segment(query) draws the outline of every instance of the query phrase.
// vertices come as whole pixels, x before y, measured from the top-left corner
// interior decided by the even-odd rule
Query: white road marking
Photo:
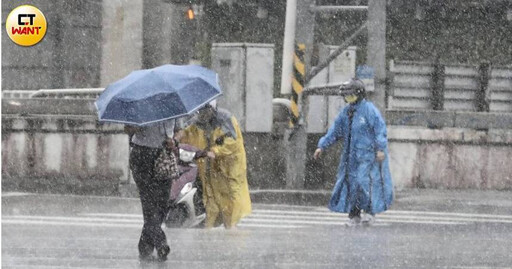
[[[321,211],[289,210],[289,208],[283,208],[282,210],[276,209],[254,209],[251,215],[241,220],[240,227],[257,228],[284,228],[288,229],[308,227],[332,225],[337,226],[344,225],[348,222],[347,214],[342,214],[328,211],[324,209]],[[3,224],[56,225],[88,226],[101,227],[129,227],[140,228],[143,222],[142,215],[138,214],[106,213],[84,213],[76,216],[45,216],[23,215],[5,215],[1,218]],[[394,223],[417,224],[444,225],[460,225],[483,222],[488,223],[503,223],[508,224],[512,223],[512,216],[504,215],[476,214],[441,212],[415,211],[395,211],[391,210],[382,214],[378,214],[374,226],[385,226]],[[310,210],[321,209],[317,207],[311,207]]]
[[[31,193],[15,192],[10,192],[6,193],[2,193],[1,196],[4,197],[8,197],[25,196],[30,196],[35,194]]]
[[[334,226],[342,225],[346,225],[347,221],[320,221],[298,220],[289,220],[275,219],[253,218],[247,218],[242,220],[242,222],[248,222],[281,223],[300,224],[304,224],[319,225],[336,225]],[[372,225],[374,226],[386,226],[388,222],[405,223],[428,224],[454,225],[459,225],[465,223],[459,222],[454,222],[432,221],[427,221],[405,220],[389,220],[383,221],[379,220]]]
[[[389,210],[381,214],[378,214],[378,216],[389,215],[409,215],[413,214],[426,215],[453,216],[469,217],[476,218],[487,218],[504,219],[508,219],[512,220],[512,216],[508,215],[502,215],[480,214],[459,213],[455,212],[454,213],[448,212],[441,212],[419,211],[401,211]],[[253,210],[254,213],[277,213],[282,214],[305,215],[314,215],[337,216],[347,216],[347,213],[340,213],[332,212],[325,210],[325,212],[298,211],[290,210],[277,210],[261,209]]]
[[[138,223],[142,224],[143,222],[142,217],[139,217],[139,219],[130,219],[108,218],[98,218],[78,217],[74,217],[52,216],[42,216],[22,215],[16,216],[4,216],[3,219],[17,219],[38,220],[42,220],[65,221],[72,221],[95,222],[103,222],[126,223]]]
[[[493,218],[508,219],[512,220],[512,216],[510,215],[505,215],[483,214],[467,213],[449,212],[443,212],[421,211],[402,211],[391,210],[384,212],[383,215],[390,214],[411,214],[432,215],[437,215],[444,216],[442,215],[457,216],[467,217],[486,218]]]
[[[449,266],[451,267],[446,267],[444,268],[455,269],[512,269],[512,267],[496,267],[478,266]]]
[[[101,218],[73,217],[49,216],[38,216],[18,215],[16,216],[7,216],[2,219],[2,224],[41,225],[62,225],[79,226],[102,227],[118,227],[137,228],[141,228],[143,221],[141,216],[138,216],[138,219]],[[240,223],[239,227],[250,227],[273,228],[284,228],[288,229],[293,228],[301,228],[304,226],[294,225],[284,225],[278,224],[274,225],[266,224],[252,224]],[[101,214],[104,216],[108,216],[108,214]]]
[[[106,216],[110,217],[123,218],[134,218],[141,219],[143,215],[139,214],[128,214],[110,213],[83,213],[85,214],[80,214],[81,216],[85,216],[102,217]]]
[[[236,226],[241,227],[245,227],[264,228],[291,228],[289,229],[298,228],[302,228],[305,226],[291,225],[278,225],[260,224],[255,224],[245,223],[242,219],[242,222]]]
[[[465,218],[445,216],[445,217],[414,216],[410,215],[405,216],[387,215],[378,215],[377,218],[380,222],[381,220],[385,221],[390,219],[395,220],[402,220],[406,221],[411,220],[426,220],[433,221],[433,220],[449,222],[457,222],[461,221],[472,222],[479,222],[502,223],[512,223],[512,220],[502,219],[485,219],[471,218],[467,217]],[[310,219],[319,220],[333,220],[333,221],[337,220],[342,219],[341,214],[336,217],[330,216],[322,217],[324,216],[292,215],[266,214],[254,213],[250,216],[263,218],[286,219],[302,219],[306,220]]]
[[[506,223],[512,223],[512,216],[504,215],[474,214],[439,212],[417,211],[394,211],[390,210],[382,214],[377,214],[377,219],[381,219],[428,220],[453,221],[485,222]],[[347,213],[323,212],[293,211],[294,210],[269,210],[255,209],[251,215],[252,216],[271,218],[294,219],[334,220],[347,218]],[[130,218],[141,219],[141,214],[127,214],[105,213],[87,213],[79,215],[84,216],[101,217],[124,218]]]
[[[19,219],[2,219],[2,224],[6,224],[29,225],[39,225],[62,226],[77,226],[100,227],[135,228],[141,229],[141,224],[128,224],[118,223],[96,222],[92,223],[84,222],[62,221],[41,220]]]

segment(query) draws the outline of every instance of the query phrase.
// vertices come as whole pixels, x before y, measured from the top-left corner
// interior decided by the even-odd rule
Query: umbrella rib
[[[145,76],[150,74],[159,79],[165,84],[165,80],[156,73],[155,73],[153,69],[148,69],[150,70]],[[128,102],[136,102],[140,100],[141,99],[137,99],[133,100],[129,98],[126,98],[118,97],[119,100],[122,100]],[[126,88],[132,85],[140,80],[140,78],[137,80],[132,82],[125,87]],[[147,98],[151,97],[152,96],[148,96]],[[170,87],[169,87],[169,88],[173,89]]]

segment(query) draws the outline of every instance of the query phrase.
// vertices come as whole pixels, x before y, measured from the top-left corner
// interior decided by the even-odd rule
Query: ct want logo
[[[30,5],[22,5],[11,11],[7,18],[6,24],[6,28],[8,35],[13,42],[21,46],[32,46],[40,42],[46,34],[47,26],[46,18],[38,8]]]

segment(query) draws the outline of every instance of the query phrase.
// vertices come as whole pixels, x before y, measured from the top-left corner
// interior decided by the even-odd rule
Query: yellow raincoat
[[[203,184],[203,200],[206,210],[206,227],[209,228],[223,224],[227,228],[233,227],[245,216],[251,214],[251,203],[248,186],[246,172],[246,155],[244,147],[243,138],[237,120],[228,112],[222,109],[218,109],[213,124],[206,126],[201,126],[197,124],[190,126],[184,130],[180,142],[192,145],[201,149],[212,151],[216,156],[213,160],[206,157],[198,160],[199,172],[199,176]],[[219,142],[219,138],[224,141]]]

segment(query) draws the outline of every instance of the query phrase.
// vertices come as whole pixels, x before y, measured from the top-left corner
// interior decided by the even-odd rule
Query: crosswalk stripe
[[[296,228],[302,228],[305,226],[291,225],[277,225],[259,224],[255,224],[245,223],[243,219],[240,224],[237,225],[240,227],[244,227],[263,228],[287,228],[291,229]]]
[[[2,219],[2,224],[35,225],[70,226],[78,226],[101,227],[112,227],[135,228],[139,228],[140,230],[142,224],[131,224],[119,223],[97,222],[84,222],[62,221],[54,221],[42,219],[42,220],[18,219]]]
[[[450,216],[442,217],[417,216],[395,216],[385,215],[381,215],[377,217],[380,219],[396,219],[398,220],[400,219],[404,220],[411,219],[421,220],[419,219],[428,220],[450,221],[455,221],[476,222],[501,223],[512,223],[512,220],[502,219],[489,219],[491,218],[485,219],[480,218],[458,217],[454,217]]]
[[[22,215],[20,216],[5,216],[2,218],[7,219],[18,219],[39,220],[43,220],[66,221],[73,221],[96,222],[104,222],[125,223],[142,223],[142,217],[139,217],[139,219],[130,219],[108,218],[99,218],[77,217],[71,217],[49,216],[32,216]]]
[[[121,227],[140,228],[143,223],[141,215],[137,216],[138,219],[130,218],[132,219],[106,218],[68,217],[50,216],[38,216],[19,215],[15,216],[9,216],[3,217],[2,222],[4,224],[20,224],[43,225],[61,225],[82,226],[105,227]],[[240,227],[257,227],[280,228],[300,228],[304,226],[280,224],[275,225],[263,224],[244,224]],[[108,216],[108,214],[100,214],[103,216]]]
[[[122,218],[138,218],[138,219],[142,218],[142,215],[140,214],[128,214],[110,213],[83,213],[85,214],[80,214],[80,216],[87,216],[100,217],[104,216]]]
[[[422,211],[401,211],[389,210],[377,216],[394,215],[411,215],[416,214],[420,215],[445,216],[455,216],[477,218],[509,219],[512,220],[512,216],[506,215],[475,214],[461,213],[440,212]],[[327,211],[323,212],[291,210],[281,210],[261,209],[253,210],[254,213],[266,213],[275,214],[298,215],[309,215],[332,216],[347,216],[347,213],[339,213]]]
[[[111,219],[107,218],[91,218],[69,217],[36,216],[12,216],[12,217],[3,218],[2,223],[9,224],[38,224],[59,225],[63,225],[67,223],[71,225],[87,226],[124,227],[140,227],[142,224],[142,219],[138,220]],[[272,227],[279,228],[299,228],[295,225],[291,226],[289,224],[329,225],[345,225],[346,221],[340,219],[331,221],[319,219],[298,219],[294,220],[286,219],[275,219],[259,218],[255,216],[249,216],[241,221],[244,225],[248,222],[253,223],[252,226],[256,223],[265,223],[267,227],[269,223],[273,223]],[[456,225],[463,224],[462,222],[450,221],[420,220],[408,219],[410,220],[385,220],[379,219],[375,225],[383,225],[390,222],[397,223],[437,224],[446,225]]]
[[[32,225],[39,225],[62,226],[76,226],[99,227],[106,227],[129,228],[141,228],[142,223],[135,223],[131,224],[123,223],[94,222],[86,222],[64,221],[54,221],[46,219],[38,219],[34,220],[28,219],[6,219],[2,220],[2,224]],[[237,226],[243,227],[254,228],[278,228],[289,229],[298,228],[302,228],[305,226],[293,225],[286,225],[278,224],[280,225],[258,224],[242,223]]]
[[[248,217],[250,218],[243,219],[242,222],[253,222],[276,223],[299,224],[324,225],[346,225],[347,221],[322,221],[300,220],[294,220],[272,219],[252,218]],[[392,222],[395,223],[405,223],[426,224],[430,224],[451,225],[460,225],[465,223],[460,222],[440,221],[432,221],[424,220],[426,221],[416,220],[379,220],[372,225],[376,226],[387,225],[386,223]]]
[[[328,222],[329,221],[310,221],[306,220],[302,221],[286,220],[278,220],[266,219],[250,218],[246,218],[241,220],[241,224],[254,223],[270,223],[291,224],[309,224],[306,226],[312,227],[312,225],[336,226],[345,226],[347,223],[347,221]],[[376,223],[373,225],[378,226],[387,226],[387,224],[381,223]]]
[[[348,219],[346,214],[327,211],[325,208],[313,207],[296,210],[290,210],[289,208],[277,209],[272,209],[256,208],[251,215],[241,220],[240,227],[257,228],[296,228],[309,227],[317,225],[346,225]],[[63,216],[7,215],[3,215],[2,220],[3,224],[78,225],[83,226],[124,227],[139,227],[143,224],[142,214],[104,213],[83,213],[76,216],[67,217]],[[458,225],[474,223],[497,223],[512,224],[512,216],[504,215],[478,214],[419,211],[398,211],[390,210],[378,215],[375,225],[389,225],[393,223],[425,224],[448,225]]]
[[[10,192],[8,193],[2,193],[1,196],[4,197],[10,197],[25,196],[29,196],[36,195],[32,193],[16,192]]]
[[[439,221],[456,222],[460,221],[473,222],[479,222],[502,223],[512,223],[512,220],[500,219],[485,219],[454,217],[440,217],[418,216],[414,216],[410,215],[406,216],[379,215],[378,215],[378,220],[387,220],[391,219],[402,220],[426,220]],[[253,213],[251,216],[263,218],[288,219],[299,219],[330,220],[338,220],[342,218],[339,214],[337,217],[329,216],[320,216],[316,217],[304,215],[285,215],[271,214]]]
[[[482,214],[461,213],[455,212],[444,212],[422,211],[404,211],[391,210],[384,212],[383,215],[392,214],[411,214],[432,215],[439,215],[444,216],[442,215],[451,216],[473,217],[482,218],[491,218],[508,219],[512,220],[512,216],[510,215],[504,215]]]
[[[408,219],[412,218],[419,219],[450,220],[465,221],[488,222],[512,223],[512,216],[502,215],[476,214],[439,212],[417,211],[400,211],[390,210],[378,215],[378,219],[395,218],[403,218]],[[297,218],[332,219],[347,218],[347,213],[301,211],[295,210],[269,210],[255,209],[251,216],[259,216],[279,218]],[[87,213],[79,215],[83,216],[104,217],[127,218],[132,218],[141,219],[141,214],[128,214],[106,213]]]

